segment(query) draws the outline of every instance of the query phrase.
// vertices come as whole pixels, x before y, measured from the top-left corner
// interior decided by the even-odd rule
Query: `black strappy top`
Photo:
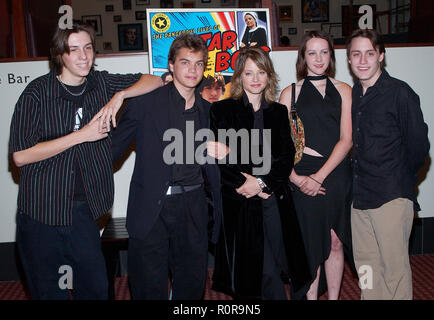
[[[325,157],[329,157],[334,147],[340,138],[340,130],[341,108],[342,99],[338,91],[329,78],[325,76],[306,76],[296,103],[297,112],[304,125],[306,146],[316,151]],[[316,80],[327,79],[325,94],[324,99],[321,94],[311,82]]]

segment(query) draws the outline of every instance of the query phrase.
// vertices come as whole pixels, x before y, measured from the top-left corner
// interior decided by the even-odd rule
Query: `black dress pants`
[[[144,240],[130,238],[128,253],[128,273],[132,297],[136,300],[168,300],[168,276],[171,275],[172,295],[172,300],[197,300],[203,297],[206,282],[207,268],[208,236],[207,232],[208,216],[208,208],[204,188],[199,188],[192,191],[166,197],[163,207],[152,229]]]
[[[33,300],[70,300],[67,277],[68,273],[72,278],[73,296],[74,300],[106,300],[108,296],[108,287],[105,262],[101,249],[101,241],[97,222],[93,220],[89,206],[86,201],[74,201],[72,211],[72,225],[66,226],[49,226],[41,223],[24,214],[17,214],[17,243],[28,286]],[[71,272],[66,273],[68,268]]]
[[[267,200],[262,200],[264,232],[264,258],[263,267],[262,290],[262,299],[267,300],[287,300],[287,296],[281,274],[287,270],[287,266],[281,227],[280,216],[275,195],[271,195]]]

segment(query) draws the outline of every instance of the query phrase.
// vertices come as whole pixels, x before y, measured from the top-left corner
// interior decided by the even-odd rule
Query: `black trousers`
[[[208,210],[204,188],[200,188],[183,194],[167,196],[160,214],[151,231],[145,240],[130,238],[128,253],[128,273],[132,298],[138,300],[168,300],[168,276],[171,275],[172,295],[172,300],[197,300],[203,297],[206,282],[207,268],[208,236],[207,232],[208,216]]]
[[[286,272],[287,266],[281,227],[280,216],[275,195],[271,195],[267,200],[262,200],[264,233],[264,258],[263,267],[262,290],[262,298],[265,300],[287,300],[287,297],[283,281],[281,276],[282,272]]]
[[[73,201],[72,226],[49,226],[41,223],[23,214],[17,214],[17,243],[25,275],[32,299],[37,300],[66,300],[70,299],[68,282],[72,280],[73,296],[74,300],[94,300],[99,299],[104,300],[108,298],[108,287],[105,262],[101,249],[101,241],[97,222],[93,220],[87,201]]]

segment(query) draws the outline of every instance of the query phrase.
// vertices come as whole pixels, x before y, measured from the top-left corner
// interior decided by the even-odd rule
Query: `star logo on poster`
[[[157,13],[159,14],[154,15],[151,22],[152,27],[155,31],[160,33],[165,32],[169,29],[170,25],[170,20],[168,16],[162,13]]]

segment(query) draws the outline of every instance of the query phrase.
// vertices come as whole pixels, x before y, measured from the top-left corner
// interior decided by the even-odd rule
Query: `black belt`
[[[169,186],[167,191],[166,194],[167,195],[173,195],[180,194],[186,192],[192,191],[201,187],[203,185],[201,184],[196,184],[198,185],[180,186]]]

